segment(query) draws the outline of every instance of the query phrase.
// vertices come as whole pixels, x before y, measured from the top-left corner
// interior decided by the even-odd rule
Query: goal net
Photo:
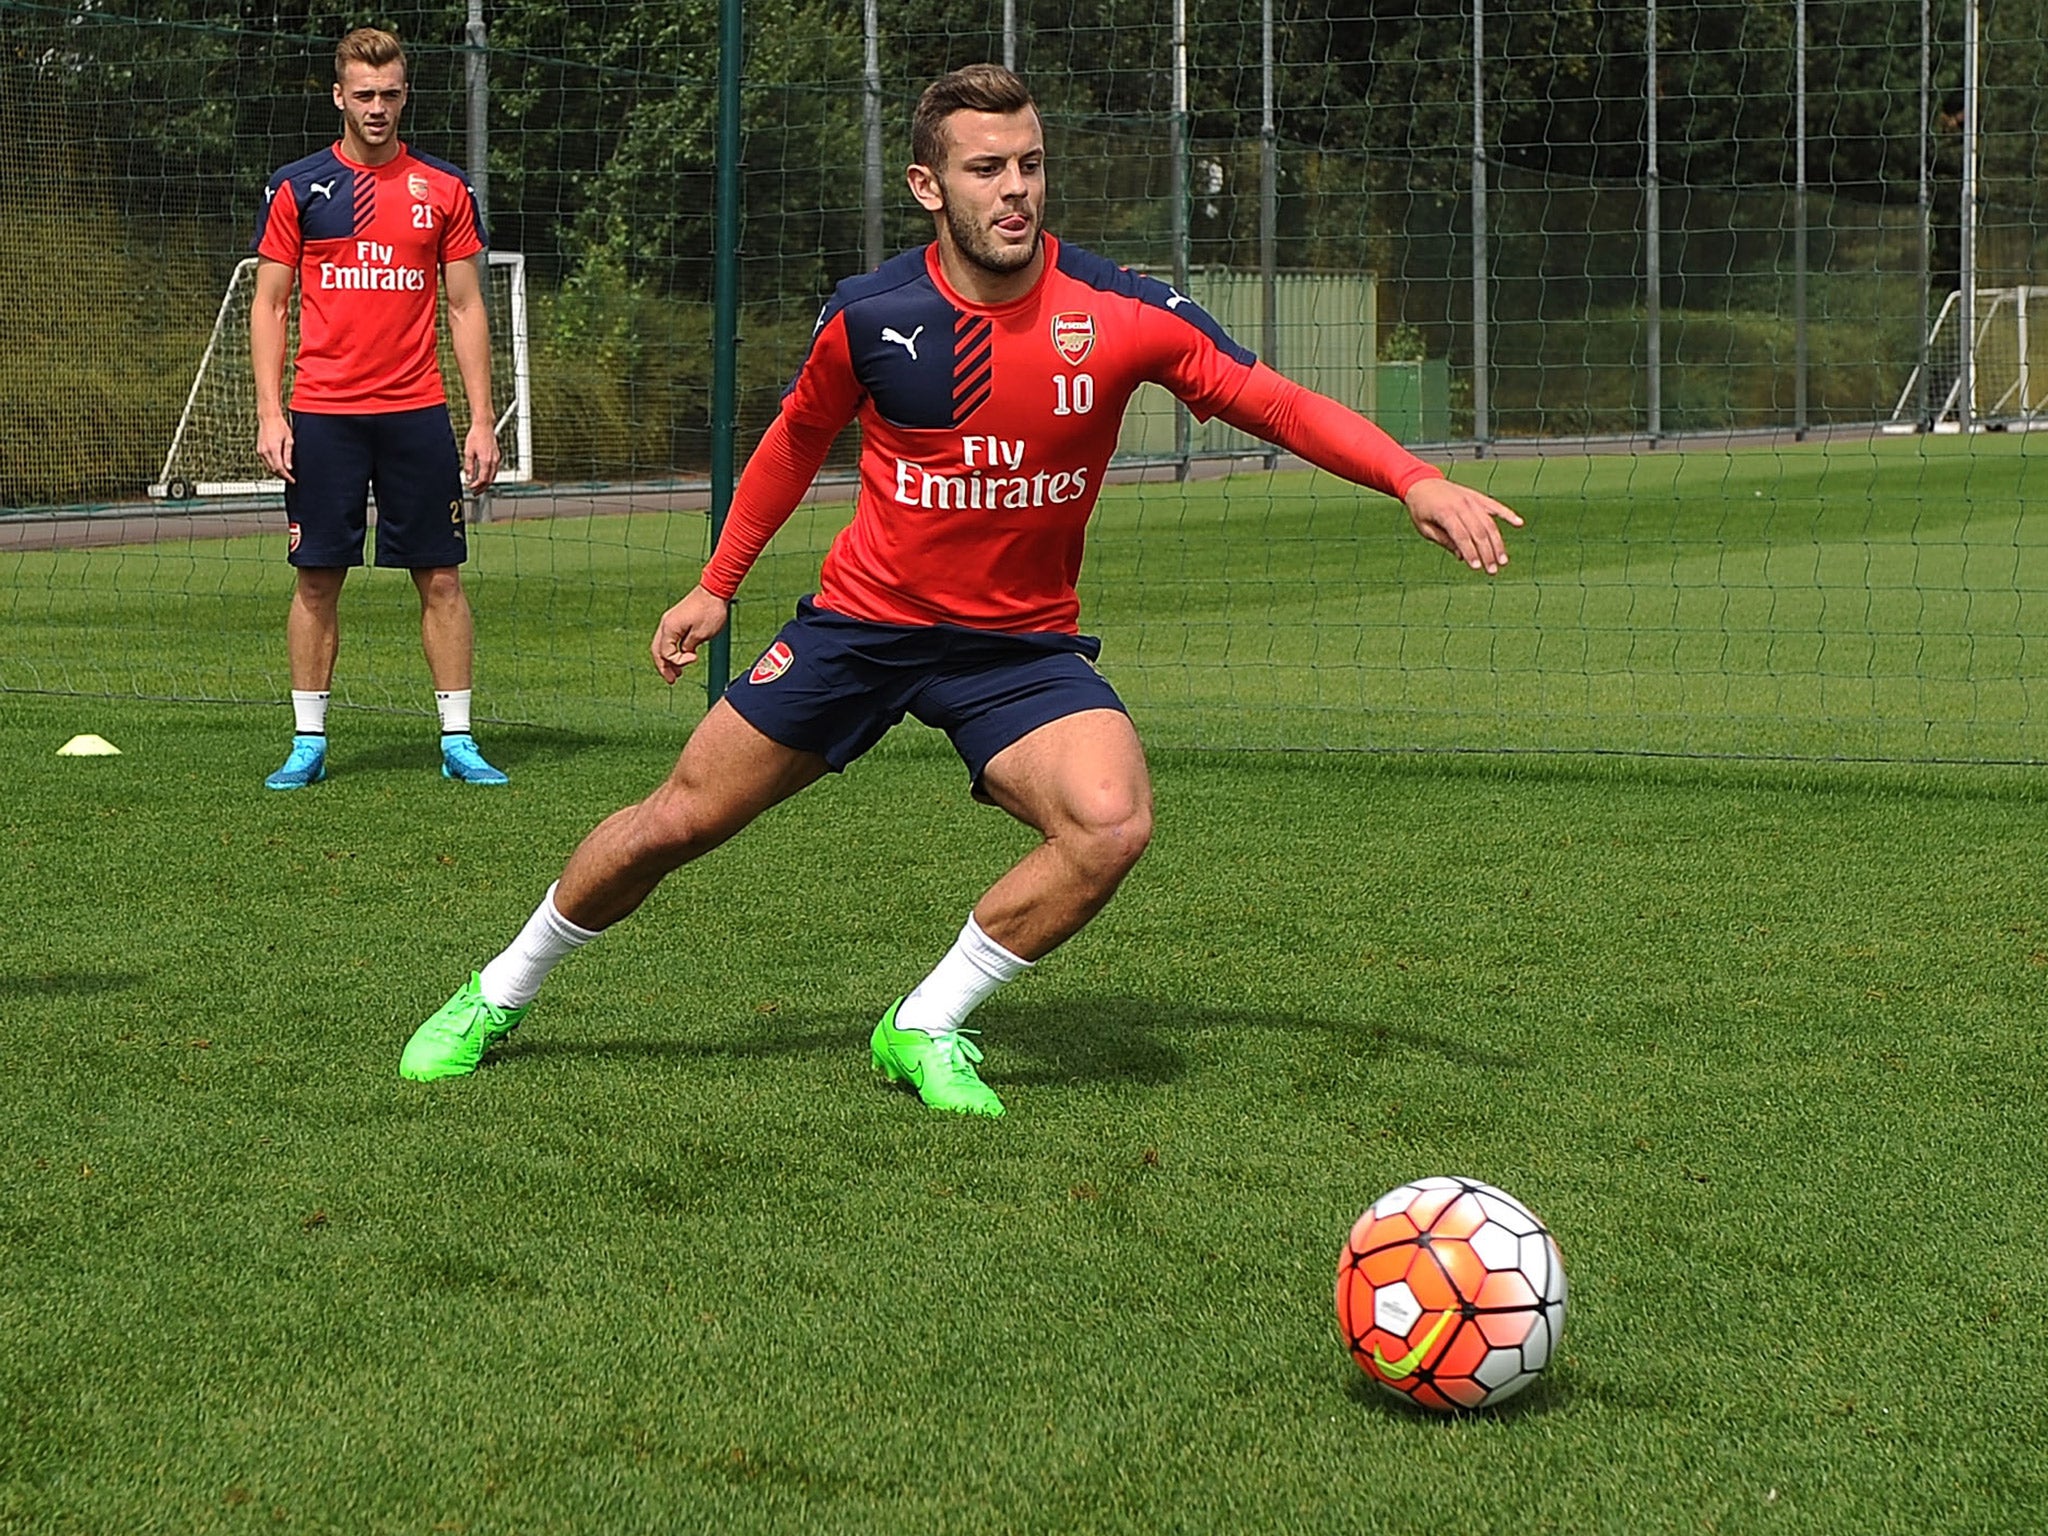
[[[1898,400],[1886,430],[1914,430],[1923,418],[1936,431],[2031,428],[2048,416],[2048,286],[2021,286],[1979,288],[1974,293],[1975,324],[1970,328],[1967,354],[1964,348],[1963,294],[1953,290],[1942,306],[1929,333],[1924,392],[1921,371],[1916,366]],[[2043,353],[2041,368],[2033,365],[2036,351]]]
[[[1640,753],[1848,760],[2048,762],[2048,520],[2036,515],[2048,477],[2048,357],[2032,359],[2048,276],[2048,7],[1981,7],[1981,110],[1958,124],[1966,18],[1949,6],[1787,6],[1365,5],[1180,5],[1148,0],[749,5],[743,49],[719,35],[720,8],[634,0],[506,1],[467,33],[409,7],[407,141],[467,168],[502,249],[491,288],[507,481],[464,566],[478,625],[478,719],[670,741],[719,689],[710,663],[673,689],[646,664],[647,629],[711,553],[712,507],[779,410],[835,284],[934,238],[903,178],[915,105],[933,78],[968,60],[1012,59],[1041,105],[1059,238],[1171,283],[1271,366],[1352,407],[1526,517],[1497,580],[1465,571],[1389,503],[1148,391],[1130,411],[1091,523],[1079,595],[1113,681],[1155,747]],[[280,706],[291,683],[278,623],[289,577],[274,487],[254,458],[246,267],[222,302],[271,167],[332,137],[331,38],[207,8],[1,2],[11,27],[0,67],[0,573],[0,690]],[[861,439],[850,430],[760,559],[733,613],[732,663],[769,645],[851,517]],[[408,581],[353,585],[337,705],[424,714],[416,597]],[[1941,298],[1965,288],[1905,400],[1910,422],[1884,433]],[[1003,389],[1080,388],[1052,361]]]
[[[256,455],[257,419],[247,337],[258,259],[249,256],[234,267],[159,473],[147,492],[152,498],[177,502],[276,495],[283,491],[283,482],[269,475]],[[525,256],[519,252],[490,252],[487,304],[490,332],[494,399],[504,402],[495,426],[506,454],[495,484],[530,483],[533,473]],[[443,377],[457,377],[445,323],[439,336]],[[297,306],[292,307],[287,347],[295,355],[297,344]]]

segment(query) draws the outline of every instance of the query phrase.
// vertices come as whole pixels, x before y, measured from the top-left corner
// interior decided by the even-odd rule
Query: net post
[[[1931,373],[1933,320],[1928,317],[1932,292],[1932,56],[1931,0],[1920,0],[1918,163],[1918,285],[1920,316],[1916,374],[1917,386],[1916,413],[1921,433],[1933,432]]]
[[[1473,436],[1475,457],[1483,458],[1491,438],[1487,236],[1487,186],[1485,134],[1484,0],[1472,0],[1472,168],[1471,193],[1472,249],[1471,291]]]
[[[489,230],[488,171],[488,40],[483,11],[483,0],[468,0],[465,34],[465,66],[468,170],[482,223]]]
[[[736,363],[740,171],[740,85],[742,58],[742,0],[720,0],[715,233],[714,242],[713,387],[712,391],[710,545],[715,550],[730,507],[735,486],[737,371]],[[707,708],[716,704],[730,678],[731,620],[706,646]]]
[[[1808,324],[1808,263],[1809,259],[1807,129],[1807,55],[1808,33],[1807,0],[1796,0],[1795,89],[1795,323],[1794,440],[1804,442],[1808,432],[1809,331]]]
[[[488,242],[488,159],[486,34],[482,0],[468,0],[463,49],[468,174],[475,203],[480,233]],[[473,259],[486,318],[487,335],[491,296],[489,249]],[[493,484],[485,484],[470,494],[468,515],[471,522],[488,522]]]
[[[1261,31],[1261,106],[1260,135],[1259,254],[1261,298],[1261,354],[1269,367],[1279,368],[1277,306],[1277,128],[1275,112],[1275,69],[1273,0],[1262,0]],[[1269,446],[1263,462],[1269,470],[1278,464],[1278,452]]]
[[[1960,350],[1957,412],[1960,429],[1967,434],[1975,429],[1976,396],[1977,258],[1980,157],[1980,120],[1981,16],[1978,0],[1970,0],[1966,7],[1963,59],[1963,103],[1960,232],[1960,286],[1962,293],[1962,323],[1957,334]]]
[[[1188,48],[1186,0],[1174,0],[1170,43],[1171,57],[1170,154],[1172,215],[1171,232],[1174,285],[1183,295],[1190,292],[1189,251],[1189,151]],[[1173,406],[1175,479],[1185,481],[1190,473],[1192,445],[1191,419],[1187,407],[1176,398]]]
[[[2016,366],[2017,416],[2023,424],[2032,422],[2032,392],[2031,387],[2029,298],[2033,291],[2032,286],[2022,283],[2016,290]]]
[[[1645,261],[1647,433],[1650,447],[1656,447],[1662,437],[1661,304],[1661,187],[1658,157],[1657,0],[1648,0],[1646,11],[1645,74]]]
[[[863,128],[863,257],[866,270],[877,270],[885,258],[882,196],[883,178],[882,86],[879,59],[879,0],[865,0],[863,11],[863,79],[862,102]]]

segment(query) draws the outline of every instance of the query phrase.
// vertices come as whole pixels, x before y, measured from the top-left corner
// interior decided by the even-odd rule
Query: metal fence
[[[472,169],[501,249],[523,256],[529,291],[534,490],[702,479],[711,465],[715,303],[733,307],[734,431],[746,443],[771,412],[830,283],[929,231],[900,188],[910,102],[932,73],[979,57],[1015,58],[1041,96],[1054,158],[1054,226],[1073,240],[1203,289],[1248,344],[1321,379],[1324,348],[1348,349],[1346,399],[1380,408],[1381,363],[1420,381],[1402,435],[1479,447],[1503,439],[1670,437],[1885,421],[1976,426],[2032,417],[2032,396],[2002,377],[1934,387],[1975,370],[1973,327],[1953,325],[1930,360],[1929,331],[1944,301],[1981,316],[1978,292],[2023,291],[2041,281],[2037,153],[2043,48],[2038,2],[1981,18],[1975,4],[1660,5],[1592,13],[1580,31],[1533,3],[1374,15],[1355,0],[992,2],[940,21],[907,0],[689,10],[592,0],[548,7],[458,0],[393,13],[413,56],[412,138]],[[13,43],[0,60],[0,123],[21,163],[0,185],[0,279],[23,300],[0,319],[0,508],[62,510],[138,499],[160,473],[269,170],[332,136],[328,56],[339,29],[283,31],[223,9],[0,3]],[[731,279],[721,293],[713,260],[721,131],[732,133],[739,176]],[[1243,445],[1180,425],[1169,445],[1149,406],[1133,425],[1132,451],[1182,456]],[[1281,313],[1303,282],[1321,295],[1305,323]],[[721,72],[728,72],[738,121],[721,122]]]

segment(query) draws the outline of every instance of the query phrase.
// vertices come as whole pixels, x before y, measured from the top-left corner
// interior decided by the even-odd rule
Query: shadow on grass
[[[527,1038],[523,1032],[485,1058],[485,1066],[514,1064],[523,1060],[552,1058],[662,1061],[739,1060],[810,1056],[844,1051],[864,1039],[874,1020],[858,1021],[848,1014],[844,1028],[813,1028],[798,1032],[778,1029],[772,1022],[764,1022],[758,1036],[728,1040],[631,1037],[573,1040]]]
[[[618,744],[606,738],[574,731],[512,726],[480,726],[477,731],[486,757],[510,775],[522,768],[534,769],[566,763],[592,751],[615,750]],[[439,770],[438,736],[431,722],[422,720],[416,737],[371,740],[352,750],[345,740],[335,746],[330,765],[332,770],[364,773]]]
[[[1494,1407],[1464,1412],[1438,1412],[1422,1408],[1376,1383],[1361,1370],[1353,1371],[1343,1389],[1345,1396],[1363,1409],[1380,1411],[1392,1419],[1425,1427],[1451,1428],[1482,1422],[1505,1424],[1526,1417],[1537,1417],[1570,1407],[1572,1394],[1568,1386],[1553,1375],[1541,1376],[1514,1397]]]
[[[1085,1015],[1072,1003],[1048,1003],[991,1009],[988,1020],[1008,1051],[1039,1058],[1037,1068],[989,1074],[991,1082],[1026,1084],[1081,1083],[1108,1076],[1143,1083],[1166,1083],[1180,1076],[1185,1062],[1169,1038],[1194,1032],[1293,1037],[1306,1047],[1313,1037],[1339,1046],[1356,1058],[1377,1058],[1416,1054],[1434,1056],[1461,1066],[1513,1070],[1527,1065],[1521,1058],[1477,1048],[1451,1037],[1356,1019],[1338,1019],[1264,1009],[1230,1009],[1169,1003],[1143,998],[1107,997],[1085,1003]]]
[[[1862,801],[1877,793],[1893,799],[2038,804],[2047,792],[2032,763],[1903,760],[1722,754],[1660,754],[1635,750],[1593,751],[1303,751],[1235,754],[1166,747],[1149,753],[1156,777],[1165,783],[1178,771],[1217,768],[1260,771],[1268,775],[1382,774],[1394,779],[1421,780],[1436,789],[1448,778],[1495,786],[1534,784],[1549,787],[1658,791],[1689,790],[1784,793]]]
[[[1188,1068],[1182,1045],[1190,1034],[1227,1032],[1248,1037],[1288,1037],[1280,1052],[1287,1057],[1315,1038],[1361,1059],[1423,1054],[1466,1068],[1520,1070],[1529,1064],[1522,1057],[1476,1047],[1455,1038],[1414,1029],[1256,1009],[1197,1007],[1142,998],[1106,997],[1079,1004],[1068,1002],[1002,1006],[977,1017],[992,1057],[982,1073],[993,1086],[1075,1085],[1108,1080],[1154,1087],[1178,1080]],[[497,1053],[505,1062],[552,1056],[685,1060],[754,1060],[841,1052],[863,1046],[874,1023],[873,1015],[841,1013],[816,1017],[797,1030],[765,1017],[754,1031],[726,1038],[618,1038],[594,1041],[514,1040]]]
[[[23,975],[0,975],[0,996],[59,996],[80,997],[127,990],[141,985],[145,978],[137,973],[55,971]]]

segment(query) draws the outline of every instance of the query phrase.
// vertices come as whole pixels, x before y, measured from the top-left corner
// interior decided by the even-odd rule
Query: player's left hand
[[[651,653],[657,670],[665,682],[673,684],[685,668],[695,663],[700,647],[725,628],[730,612],[730,602],[699,584],[662,615],[651,644]]]
[[[492,423],[480,418],[472,421],[466,435],[464,447],[464,468],[466,483],[471,494],[477,494],[488,488],[495,479],[501,464],[500,452]]]
[[[1403,502],[1420,535],[1446,548],[1473,569],[1495,574],[1508,560],[1500,525],[1524,526],[1523,518],[1507,506],[1480,492],[1445,479],[1429,478],[1418,482],[1408,490]]]

